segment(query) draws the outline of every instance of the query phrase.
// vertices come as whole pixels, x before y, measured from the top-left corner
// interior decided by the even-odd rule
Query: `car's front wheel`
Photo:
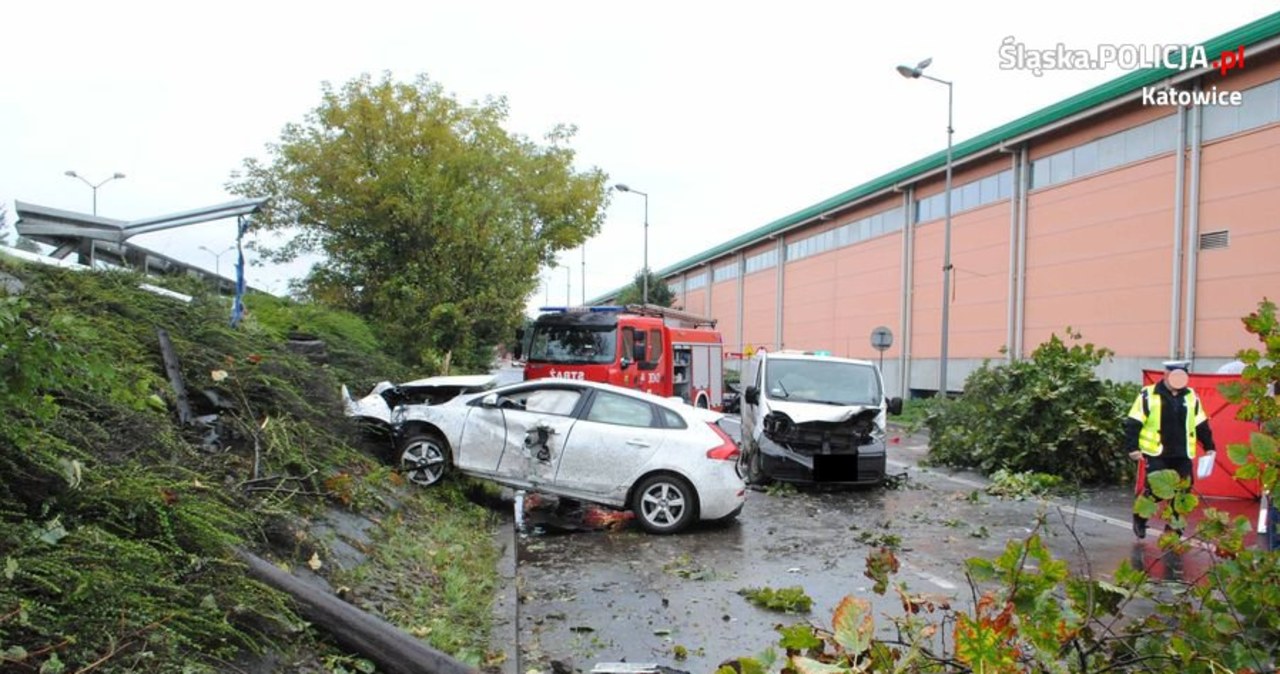
[[[450,453],[446,442],[435,433],[425,432],[410,435],[401,443],[400,466],[409,482],[422,486],[431,486],[439,482],[447,474],[450,464]]]
[[[763,454],[759,447],[752,447],[748,452],[745,448],[741,455],[743,478],[747,484],[758,486],[768,486],[772,481],[765,471],[763,465]]]
[[[658,534],[674,534],[684,529],[696,519],[698,508],[696,492],[686,479],[674,475],[660,474],[651,476],[642,481],[634,492],[632,499],[632,509],[643,529],[651,533]]]

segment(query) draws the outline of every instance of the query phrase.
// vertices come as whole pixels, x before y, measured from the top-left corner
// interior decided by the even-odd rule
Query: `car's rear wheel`
[[[420,432],[409,435],[401,444],[400,465],[408,481],[421,486],[432,486],[442,480],[449,470],[451,458],[447,444],[438,434],[430,432]]]
[[[685,529],[697,518],[698,506],[696,493],[688,481],[678,476],[666,474],[657,474],[644,479],[634,491],[632,499],[632,509],[643,529],[651,533],[658,534],[673,534]]]

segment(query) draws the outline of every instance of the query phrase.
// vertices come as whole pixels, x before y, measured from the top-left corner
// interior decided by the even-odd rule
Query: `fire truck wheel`
[[[688,481],[678,476],[667,474],[657,474],[644,479],[634,491],[632,499],[632,509],[643,529],[652,534],[672,534],[683,530],[697,518],[698,505],[696,493]]]
[[[704,409],[708,409],[709,405],[707,397],[704,395],[699,395],[696,402],[696,407]]]
[[[430,432],[422,432],[409,435],[401,445],[400,466],[406,478],[411,482],[420,486],[431,486],[439,482],[447,473],[450,463],[450,453],[446,442],[437,434]]]

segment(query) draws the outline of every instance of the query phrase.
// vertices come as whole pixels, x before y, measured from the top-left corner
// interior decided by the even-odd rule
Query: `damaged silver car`
[[[739,470],[750,484],[766,484],[772,481],[849,485],[876,484],[884,480],[886,469],[885,425],[888,414],[901,414],[902,399],[885,397],[882,375],[872,362],[793,351],[763,352],[756,353],[746,366],[742,383],[746,384],[741,400],[742,448]]]

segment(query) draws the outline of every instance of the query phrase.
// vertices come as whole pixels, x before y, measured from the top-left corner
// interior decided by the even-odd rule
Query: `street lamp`
[[[902,65],[897,66],[897,72],[907,79],[917,79],[922,78],[946,85],[948,92],[946,167],[945,174],[945,212],[943,258],[943,278],[939,382],[939,393],[945,397],[947,390],[949,318],[951,259],[951,233],[952,147],[953,127],[952,123],[953,101],[953,82],[925,75],[923,71],[931,64],[931,58],[926,58],[913,67]]]
[[[644,253],[642,295],[642,303],[647,305],[649,300],[648,295],[649,270],[648,265],[648,197],[647,193],[635,190],[624,184],[619,183],[614,185],[614,189],[623,192],[627,192],[637,194],[644,197]]]
[[[220,256],[236,249],[236,246],[231,246],[219,252],[217,252],[201,244],[198,248],[207,252],[215,257],[215,275],[217,279],[218,294],[220,295],[222,286],[221,282],[222,278],[220,272]]]
[[[111,176],[95,184],[78,174],[72,170],[68,170],[63,175],[79,179],[91,188],[93,193],[93,215],[97,216],[97,199],[96,197],[98,188],[110,181],[118,179],[122,179],[126,177],[124,173],[116,172]]]

